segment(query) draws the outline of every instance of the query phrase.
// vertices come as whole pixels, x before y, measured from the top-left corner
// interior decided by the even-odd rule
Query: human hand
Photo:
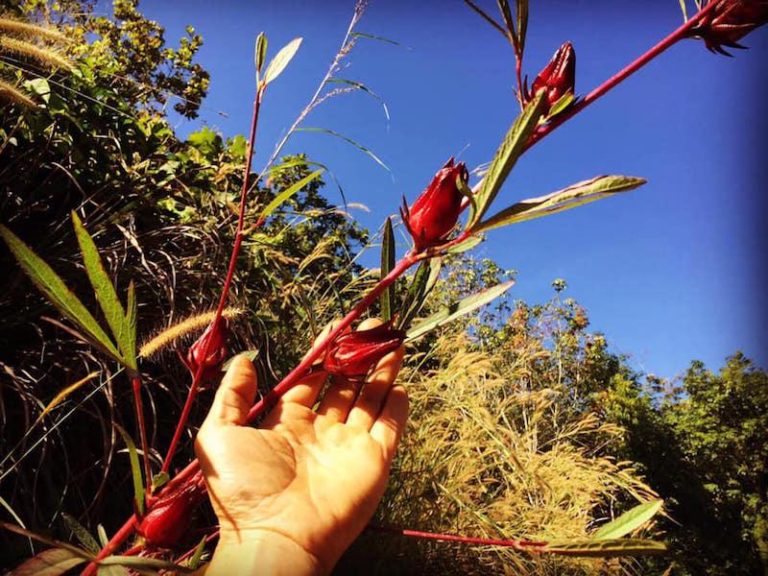
[[[393,384],[403,359],[403,347],[382,358],[364,384],[337,378],[316,411],[312,410],[327,377],[322,371],[309,376],[286,393],[258,429],[243,425],[257,393],[256,373],[246,357],[237,357],[223,379],[210,411],[198,435],[195,446],[221,530],[220,540],[207,574],[225,573],[314,574],[329,573],[339,558],[370,520],[383,494],[394,454],[407,418],[408,402],[405,389]],[[360,329],[371,328],[380,322],[371,320],[362,323]]]

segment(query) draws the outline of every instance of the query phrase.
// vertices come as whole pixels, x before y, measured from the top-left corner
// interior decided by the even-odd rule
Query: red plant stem
[[[132,377],[132,384],[137,425],[140,435],[140,439],[143,455],[143,459],[146,487],[147,494],[151,494],[152,480],[148,445],[141,392],[142,383],[140,375],[137,374]]]
[[[263,88],[259,87],[254,101],[252,117],[241,192],[237,226],[227,272],[214,319],[212,323],[212,333],[216,332],[220,324],[223,311],[225,307],[233,278],[242,241],[249,179],[251,168]],[[206,367],[204,360],[198,367],[195,373],[181,414],[162,466],[162,471],[167,473],[181,437],[185,430],[190,412],[198,391],[200,382]],[[207,359],[214,339],[208,337],[202,352],[202,358]]]
[[[455,542],[464,544],[494,546],[510,547],[519,550],[538,552],[545,548],[549,544],[546,542],[532,541],[523,539],[494,539],[471,537],[456,535],[435,533],[373,525],[369,525],[367,529],[372,531],[395,534],[403,536],[425,539]]]
[[[635,60],[591,91],[582,99],[553,118],[546,124],[542,125],[531,137],[526,146],[526,150],[565,122],[588,106],[679,41],[687,37],[692,28],[699,24],[703,17],[715,8],[720,2],[711,1],[691,18]]]

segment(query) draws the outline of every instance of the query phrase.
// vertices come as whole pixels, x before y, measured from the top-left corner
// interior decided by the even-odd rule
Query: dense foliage
[[[556,297],[543,304],[504,301],[475,319],[418,342],[404,377],[412,389],[413,419],[379,521],[416,528],[490,535],[568,537],[587,534],[604,518],[655,492],[667,500],[670,521],[661,522],[674,553],[654,566],[661,572],[674,560],[679,574],[753,574],[768,567],[768,375],[737,353],[718,374],[694,362],[681,381],[667,382],[637,374],[625,358],[611,353],[606,336],[590,332],[586,310],[564,295],[564,282],[555,282]],[[118,287],[137,282],[140,336],[146,337],[183,317],[210,309],[217,295],[234,226],[233,204],[242,181],[245,138],[225,137],[205,127],[181,141],[168,122],[167,103],[189,119],[196,115],[207,88],[208,74],[193,60],[202,40],[191,28],[176,50],[166,47],[162,27],[139,14],[136,0],[116,0],[112,17],[95,16],[90,3],[66,0],[53,12],[45,1],[11,2],[10,12],[59,24],[74,40],[67,50],[75,69],[51,73],[17,60],[0,61],[38,105],[0,104],[0,220],[47,259],[79,297],[94,304],[86,276],[75,264],[76,242],[68,219],[75,209],[94,235]],[[68,539],[71,527],[61,514],[69,513],[93,532],[100,523],[110,534],[131,506],[130,474],[112,422],[133,431],[127,379],[64,328],[56,315],[2,248],[0,287],[0,475],[3,517]],[[324,197],[320,180],[313,181],[259,231],[249,230],[235,284],[235,302],[247,312],[233,322],[233,349],[258,349],[261,381],[266,386],[295,362],[313,331],[344,310],[375,275],[356,265],[355,257],[368,241],[367,234]],[[398,548],[398,570],[407,571],[427,561],[447,572],[504,566],[533,573],[593,573],[617,568],[614,562],[535,561],[520,555],[404,541],[398,536],[371,535],[352,550],[340,568],[367,565],[384,549]],[[152,389],[151,445],[165,446],[189,379],[171,348],[141,364]],[[491,261],[446,267],[444,288],[432,296],[432,308],[508,275]],[[250,214],[311,171],[307,158],[286,158],[251,195]],[[60,390],[95,369],[101,374],[40,420],[41,410]],[[30,552],[25,540],[2,533],[0,565],[9,565]],[[202,396],[192,422],[200,421],[209,397]]]

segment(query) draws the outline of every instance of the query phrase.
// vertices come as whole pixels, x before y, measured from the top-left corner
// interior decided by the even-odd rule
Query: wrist
[[[327,566],[316,556],[291,538],[279,532],[267,529],[233,530],[221,530],[219,541],[205,576],[213,576],[239,574],[245,576],[257,574],[268,574],[272,576],[317,576],[329,574],[333,566]]]

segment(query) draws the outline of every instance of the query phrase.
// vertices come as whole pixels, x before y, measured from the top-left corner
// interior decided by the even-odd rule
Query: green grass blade
[[[490,207],[516,162],[521,155],[543,112],[544,91],[541,91],[533,100],[529,102],[513,124],[496,153],[488,169],[476,198],[477,210],[472,221],[468,222],[467,228],[472,229],[475,223],[481,219]]]
[[[369,149],[363,146],[354,140],[344,135],[329,129],[318,127],[301,127],[296,129],[297,132],[313,132],[324,133],[340,139],[352,145],[368,156],[388,172],[391,172],[390,168],[373,152]]]
[[[383,278],[388,275],[395,266],[396,254],[394,235],[391,219],[389,216],[385,223],[382,241],[380,277]],[[393,283],[387,289],[383,291],[380,297],[381,312],[382,318],[385,322],[391,321],[394,313],[395,291],[395,283]]]
[[[62,518],[67,527],[74,535],[83,547],[85,549],[93,554],[98,554],[100,547],[95,538],[89,533],[87,529],[83,526],[72,516],[66,513],[62,513]]]
[[[327,83],[340,84],[347,86],[354,89],[359,90],[369,95],[378,101],[382,105],[385,117],[388,122],[390,120],[390,116],[388,107],[382,97],[369,88],[364,84],[358,81],[343,78],[333,77],[328,80]]]
[[[260,220],[262,221],[269,217],[279,206],[285,202],[311,182],[323,174],[324,170],[322,169],[318,169],[290,186],[275,196],[275,198],[261,211]]]
[[[414,327],[407,332],[407,340],[413,340],[418,338],[436,328],[452,321],[459,317],[467,314],[488,303],[508,290],[514,285],[514,281],[510,280],[479,292],[449,306],[437,312]]]
[[[652,519],[661,509],[663,505],[663,500],[654,500],[634,507],[617,518],[610,522],[604,525],[591,536],[595,540],[603,540],[620,538],[634,531]]]
[[[141,515],[144,513],[144,482],[141,467],[139,461],[138,452],[135,444],[130,436],[121,426],[114,424],[124,441],[128,450],[129,460],[131,469],[134,491],[134,499],[137,512]]]
[[[474,229],[485,231],[495,228],[509,225],[557,213],[634,189],[644,184],[647,181],[641,178],[614,175],[612,176],[599,176],[592,179],[574,184],[562,190],[540,197],[523,200],[499,212],[485,221],[478,224]]]
[[[123,353],[128,354],[126,360],[136,367],[137,343],[137,324],[138,320],[137,311],[137,303],[135,291],[135,286],[133,281],[131,281],[128,288],[126,310],[127,345],[127,350]]]
[[[264,83],[268,84],[274,81],[284,70],[293,58],[301,45],[302,39],[300,37],[292,40],[282,48],[278,52],[268,65],[264,77]]]
[[[135,337],[131,338],[131,331],[125,309],[120,301],[115,288],[107,272],[95,243],[76,213],[72,212],[71,216],[75,232],[81,251],[85,268],[98,302],[127,367],[131,370],[136,371]]]
[[[0,224],[0,234],[24,271],[38,288],[59,311],[73,322],[98,345],[115,359],[121,361],[121,357],[111,340],[83,304],[71,291],[53,269],[38,256],[12,232],[4,226]]]
[[[628,539],[623,538],[607,540],[576,540],[550,543],[545,547],[538,549],[542,552],[571,556],[590,557],[607,557],[653,555],[664,554],[667,549],[665,544],[657,541],[641,539]]]

